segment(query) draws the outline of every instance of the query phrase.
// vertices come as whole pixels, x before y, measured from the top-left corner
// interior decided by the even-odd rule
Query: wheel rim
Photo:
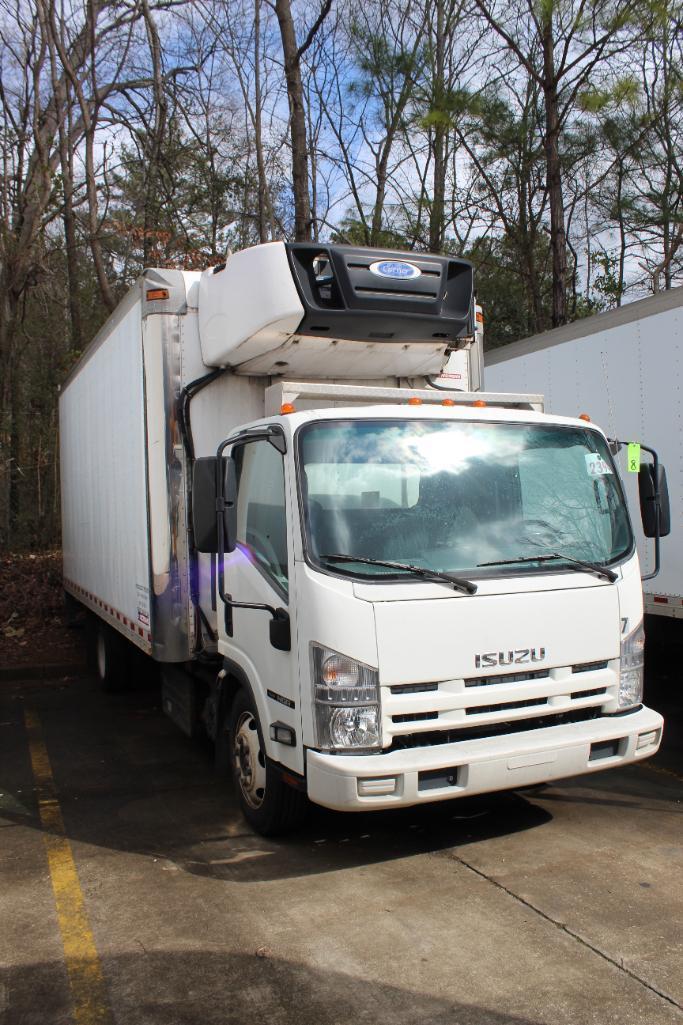
[[[103,680],[106,674],[106,651],[105,640],[102,632],[100,629],[97,634],[96,651],[97,667],[99,678]]]
[[[239,717],[235,731],[233,747],[233,759],[235,774],[245,801],[250,807],[255,809],[260,807],[265,797],[266,777],[265,764],[260,745],[257,727],[255,718],[251,712],[245,711]]]

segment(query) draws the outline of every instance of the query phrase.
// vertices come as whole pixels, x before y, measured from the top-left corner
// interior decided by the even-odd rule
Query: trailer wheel
[[[269,836],[287,832],[304,820],[308,806],[307,796],[284,783],[278,770],[266,756],[261,729],[257,713],[251,698],[243,688],[236,695],[226,722],[217,739],[217,744],[227,745],[227,758],[222,758],[220,749],[217,759],[219,763],[227,761],[244,817],[260,835]]]
[[[125,649],[126,641],[122,638],[110,627],[100,619],[95,619],[93,631],[93,668],[103,690],[110,693],[119,692],[125,689],[128,683],[127,672],[127,653]]]

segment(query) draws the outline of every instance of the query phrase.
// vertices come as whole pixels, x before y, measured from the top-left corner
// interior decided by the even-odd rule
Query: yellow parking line
[[[32,768],[37,791],[40,820],[43,828],[49,869],[73,1002],[73,1016],[75,1025],[113,1025],[102,969],[88,918],[71,847],[66,835],[63,819],[40,720],[34,709],[25,709],[25,718]]]

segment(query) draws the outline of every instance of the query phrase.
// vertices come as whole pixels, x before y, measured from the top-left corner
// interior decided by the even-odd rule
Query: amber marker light
[[[413,406],[418,406],[422,404],[422,400],[418,397],[411,397],[410,399],[409,397],[407,404]]]
[[[473,407],[482,408],[486,407],[487,405],[486,401],[480,400],[475,400],[472,404]]]
[[[484,320],[484,317],[482,312],[477,310],[476,315],[476,322],[482,324],[483,324]]]
[[[582,413],[581,415],[580,413],[579,419],[589,423],[591,422],[591,417],[587,414],[586,413]]]
[[[291,403],[285,403],[281,405],[280,414],[283,415],[290,414],[296,412],[295,406]]]
[[[146,291],[146,301],[167,300],[169,297],[169,291],[166,289],[160,288],[158,289],[151,289]]]
[[[451,399],[444,399],[441,403],[442,406],[452,407],[456,405],[455,401]]]

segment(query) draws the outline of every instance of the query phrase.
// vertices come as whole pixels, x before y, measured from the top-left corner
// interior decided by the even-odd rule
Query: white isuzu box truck
[[[657,582],[645,585],[645,612],[655,615],[683,619],[683,452],[680,440],[683,427],[683,286],[488,352],[486,360],[486,384],[505,389],[539,390],[544,393],[546,411],[559,414],[585,411],[613,438],[634,443],[647,438],[667,468],[671,506],[676,511]],[[657,569],[656,548],[633,517],[637,543],[645,578]],[[632,510],[639,508],[638,473],[629,472],[624,450],[623,462],[626,499]]]
[[[543,414],[541,396],[481,393],[481,339],[476,333],[472,267],[460,259],[344,247],[276,242],[241,252],[204,274],[149,269],[124,299],[69,377],[60,401],[65,589],[91,616],[99,677],[110,688],[125,680],[134,645],[162,666],[162,707],[189,735],[202,728],[216,742],[217,762],[233,774],[243,810],[254,828],[268,834],[292,826],[308,799],[340,811],[406,806],[541,782],[619,765],[652,755],[661,743],[662,717],[642,704],[643,607],[639,563],[619,475],[604,432],[583,420]],[[641,468],[645,528],[652,535],[665,533],[668,513],[661,474],[649,458]]]

